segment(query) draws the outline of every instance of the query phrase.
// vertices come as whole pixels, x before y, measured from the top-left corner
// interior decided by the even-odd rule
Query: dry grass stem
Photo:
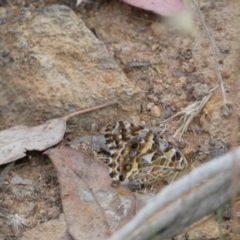
[[[5,219],[8,220],[11,226],[14,233],[18,233],[19,227],[22,227],[26,226],[26,223],[24,219],[17,214],[11,214],[7,213],[5,209],[1,208],[0,210],[3,212],[0,212],[0,217]]]
[[[64,120],[68,120],[68,119],[77,115],[78,115],[89,112],[97,110],[103,108],[108,107],[114,105],[118,104],[117,103],[116,101],[111,101],[113,102],[108,102],[104,104],[99,105],[95,107],[90,108],[78,111],[71,113],[63,117]]]
[[[18,231],[20,226],[21,227],[26,226],[25,220],[19,216],[17,215],[19,214],[15,214],[15,215],[10,216],[10,222],[13,230],[16,234]]]
[[[167,121],[176,117],[181,116],[180,119],[180,121],[184,122],[182,124],[176,131],[173,137],[177,137],[175,136],[179,135],[179,141],[181,140],[183,133],[187,130],[190,123],[192,122],[193,118],[197,116],[204,106],[212,96],[212,91],[213,91],[217,88],[213,88],[209,93],[209,94],[204,97],[203,98],[202,100],[195,102],[188,106],[184,109],[180,111],[163,122]]]
[[[202,15],[198,5],[195,0],[192,0],[192,1],[194,5],[197,10],[200,20],[203,26],[205,32],[209,41],[212,55],[214,60],[215,66],[215,72],[217,76],[218,81],[220,86],[223,98],[224,105],[228,104],[227,103],[226,95],[225,94],[225,90],[221,73],[219,67],[219,65],[216,51],[216,47],[211,36],[209,31],[207,27],[204,19]]]

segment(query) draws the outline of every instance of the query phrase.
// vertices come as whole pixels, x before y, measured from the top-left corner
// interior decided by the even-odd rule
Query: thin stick
[[[117,104],[117,102],[115,101],[111,101],[113,102],[110,102],[100,105],[90,108],[86,109],[71,113],[63,117],[64,120],[68,120],[68,119],[77,115],[89,112],[103,108],[113,105]]]
[[[214,60],[215,66],[215,72],[217,76],[218,81],[221,88],[224,104],[226,105],[227,103],[223,81],[219,67],[217,55],[215,48],[215,46],[212,39],[208,29],[206,25],[205,21],[198,6],[198,5],[195,0],[192,0],[192,1],[196,8],[198,13],[199,17],[204,29],[210,44],[211,50],[212,55]]]

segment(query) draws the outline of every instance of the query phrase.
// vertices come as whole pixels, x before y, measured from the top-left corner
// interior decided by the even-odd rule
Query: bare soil
[[[209,124],[216,118],[208,120],[212,113],[222,119],[220,108],[222,101],[220,90],[216,90],[206,109],[193,122],[181,142],[171,138],[181,123],[173,121],[160,125],[160,121],[176,113],[201,98],[206,91],[218,85],[208,41],[196,14],[193,15],[195,24],[192,30],[195,34],[189,35],[169,26],[161,17],[149,12],[132,7],[120,1],[93,1],[89,3],[84,3],[75,9],[73,2],[44,0],[40,1],[26,0],[7,1],[1,0],[0,6],[37,7],[43,7],[50,4],[66,4],[71,7],[101,41],[105,43],[109,51],[130,80],[140,87],[146,94],[146,98],[139,115],[142,125],[158,127],[164,131],[163,136],[181,148],[186,155],[195,156],[198,149],[204,153],[196,158],[196,166],[210,159],[213,152],[215,157],[223,152],[217,150],[223,148],[227,151],[230,144],[229,129],[224,127],[219,130],[219,125],[208,129]],[[39,225],[52,219],[58,219],[62,212],[60,194],[56,172],[50,160],[40,153],[32,152],[25,158],[16,162],[15,166],[8,171],[8,178],[4,183],[0,183],[0,207],[8,210],[8,214],[16,214],[28,220],[27,229],[32,229]],[[220,69],[226,85],[226,93],[228,100],[232,101],[230,82],[230,58],[232,34],[231,21],[229,14],[229,4],[227,0],[215,1],[204,1],[199,2],[200,8],[217,47]],[[20,239],[26,228],[20,228],[17,234],[13,231],[10,224],[0,220],[0,239]],[[33,182],[29,185],[17,185],[11,182],[11,178],[18,175]],[[220,147],[215,143],[219,140],[223,141]],[[229,230],[229,221],[224,226]],[[218,110],[212,110],[217,104]],[[121,112],[117,120],[121,120]],[[226,125],[230,120],[224,120]]]

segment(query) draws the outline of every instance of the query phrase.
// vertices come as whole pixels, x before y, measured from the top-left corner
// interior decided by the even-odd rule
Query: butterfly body
[[[165,140],[149,129],[123,121],[119,121],[106,127],[105,136],[106,142],[110,150],[111,157],[108,165],[109,167],[110,175],[115,182],[119,182],[133,186],[138,186],[137,187],[150,184],[160,179],[164,178],[182,171],[188,167],[190,163],[184,156],[180,150],[172,144]]]

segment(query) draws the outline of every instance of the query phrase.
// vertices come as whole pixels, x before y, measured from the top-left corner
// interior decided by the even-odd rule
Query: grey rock
[[[210,89],[208,85],[200,83],[196,83],[194,86],[193,96],[194,96],[196,100],[200,100],[201,99],[208,94]]]
[[[114,118],[121,112],[121,118],[126,117],[133,121],[138,121],[137,112],[143,98],[143,92],[128,79],[108,52],[103,42],[99,41],[78,16],[68,7],[59,5],[54,5],[41,9],[19,8],[0,8],[0,66],[1,70],[0,81],[0,130],[9,126],[21,124],[33,126],[53,118],[60,117],[72,112],[91,107],[113,100],[119,102],[119,108],[111,107],[75,117],[69,120],[68,130],[79,136],[78,126],[83,126],[90,121],[104,124]]]
[[[171,111],[167,110],[163,110],[161,114],[160,119],[162,121],[169,118],[169,116],[170,118],[172,114]]]
[[[211,139],[209,143],[210,147],[210,151],[209,155],[211,159],[218,157],[222,155],[223,155],[228,152],[228,148],[226,144],[221,140]]]

